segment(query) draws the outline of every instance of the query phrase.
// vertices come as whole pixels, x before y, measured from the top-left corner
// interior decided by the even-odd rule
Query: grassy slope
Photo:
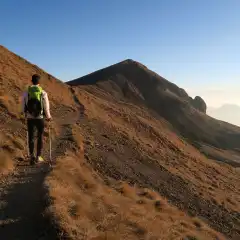
[[[202,221],[194,217],[190,217],[173,206],[156,192],[143,188],[129,186],[126,182],[109,180],[107,185],[97,172],[93,171],[91,167],[85,162],[82,150],[77,153],[68,152],[57,160],[57,164],[54,170],[47,180],[51,190],[51,198],[55,201],[49,210],[59,223],[63,238],[67,236],[73,239],[137,239],[167,239],[224,239],[224,237],[212,230]],[[77,140],[76,145],[82,145],[81,141]]]
[[[239,228],[237,218],[239,195],[239,176],[235,169],[227,165],[223,165],[210,161],[168,129],[172,128],[162,119],[156,119],[143,108],[117,101],[109,95],[94,87],[84,87],[75,89],[75,94],[78,98],[79,104],[85,105],[85,117],[79,120],[74,126],[73,135],[77,136],[81,135],[84,139],[84,150],[85,154],[76,156],[70,152],[60,159],[49,180],[55,202],[53,206],[53,211],[62,224],[64,231],[73,236],[85,236],[85,240],[96,235],[101,239],[111,239],[112,233],[110,227],[119,234],[119,240],[127,236],[131,239],[150,236],[150,231],[155,236],[161,236],[165,239],[180,239],[184,236],[190,235],[195,236],[199,239],[215,239],[212,234],[206,232],[204,227],[199,231],[199,227],[185,228],[181,234],[182,226],[176,219],[187,220],[189,227],[196,218],[203,224],[207,224],[233,238],[237,239]],[[105,226],[88,215],[99,214],[97,219],[101,219],[105,215],[111,214],[112,205],[126,210],[124,214],[136,224],[141,223],[139,228],[144,229],[142,235],[135,231],[134,227],[128,227],[123,221],[118,219],[114,226],[109,225],[111,220],[104,220]],[[157,199],[167,199],[167,204],[177,216],[175,220],[171,220],[171,216],[163,217],[166,224],[166,229],[171,226],[173,232],[164,231],[160,233],[156,226],[162,222],[155,223],[159,213],[155,206]],[[151,192],[158,192],[152,200],[141,196],[139,188],[147,188]],[[131,218],[132,212],[126,212],[132,208],[142,212],[150,210],[147,221],[143,219],[144,214]],[[110,202],[106,208],[102,207],[108,199],[106,191],[111,193]],[[91,201],[102,209],[95,214]],[[71,203],[75,204],[78,213],[71,214]],[[125,190],[119,190],[119,185],[123,182]],[[77,146],[82,145],[81,140],[77,140]],[[191,217],[186,217],[185,213],[189,213]],[[181,211],[171,205],[177,206]],[[116,217],[120,214],[117,210]],[[153,231],[149,226],[153,225]],[[116,203],[114,199],[119,199]],[[204,219],[204,223],[199,219]]]

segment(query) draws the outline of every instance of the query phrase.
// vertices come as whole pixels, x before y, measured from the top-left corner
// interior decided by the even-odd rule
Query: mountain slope
[[[164,118],[146,106],[144,102],[145,97],[130,80],[124,96],[114,82],[89,85],[72,87],[64,84],[48,74],[4,48],[0,47],[0,62],[1,90],[0,120],[1,134],[8,140],[0,145],[5,156],[12,160],[15,166],[14,175],[1,176],[0,186],[1,190],[0,202],[1,220],[0,236],[15,236],[21,239],[35,239],[43,234],[42,229],[48,229],[44,234],[45,238],[53,236],[60,239],[190,239],[238,239],[240,230],[239,221],[239,196],[240,191],[238,170],[226,164],[220,164],[208,159],[181,137],[172,125]],[[53,127],[53,154],[55,162],[53,170],[49,173],[46,165],[41,168],[31,168],[25,164],[26,140],[26,130],[22,121],[18,119],[18,106],[15,104],[31,75],[36,72],[43,77],[43,86],[49,93],[54,120]],[[24,194],[29,188],[34,189],[34,180],[38,181],[36,191],[28,194]],[[35,203],[31,206],[30,202],[40,198],[48,202]],[[45,147],[45,156],[47,160],[49,151],[47,141]],[[21,184],[22,188],[13,188],[15,183]],[[38,228],[34,228],[38,221],[43,222]],[[26,207],[15,209],[27,202]],[[28,222],[34,227],[28,230]],[[23,162],[19,163],[21,153]],[[20,205],[16,205],[18,196]],[[47,218],[41,217],[44,212]],[[3,203],[9,200],[8,205]],[[48,136],[46,131],[46,142]]]
[[[230,228],[226,231],[234,232],[228,223],[239,217],[238,211],[239,191],[239,175],[235,169],[226,165],[220,165],[206,158],[195,149],[173,132],[171,125],[162,118],[153,114],[145,107],[120,101],[112,94],[110,95],[97,86],[80,86],[75,88],[75,93],[79,100],[85,107],[86,119],[79,124],[86,139],[85,157],[92,166],[106,178],[106,176],[119,180],[127,181],[132,184],[135,184],[155,190],[165,197],[173,204],[194,216],[200,216],[215,227],[221,232],[220,228]],[[229,204],[230,199],[227,200],[226,189],[229,189],[235,205]],[[221,226],[219,229],[215,224]],[[232,212],[229,216],[229,211]],[[232,216],[227,220],[230,215]]]
[[[197,148],[208,156],[214,159],[227,162],[235,166],[239,166],[240,160],[238,156],[240,136],[240,128],[214,119],[205,114],[206,107],[204,101],[199,97],[192,99],[184,90],[169,82],[155,73],[151,71],[141,64],[131,60],[127,60],[83,77],[69,82],[69,86],[74,86],[90,84],[95,84],[100,88],[110,93],[122,101],[127,98],[130,102],[144,105],[158,113],[162,117],[166,119],[173,127],[176,132],[185,138],[190,144],[194,144]],[[197,105],[202,111],[196,110]]]

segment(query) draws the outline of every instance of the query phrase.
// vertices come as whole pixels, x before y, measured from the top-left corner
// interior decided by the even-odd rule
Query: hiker
[[[28,87],[28,90],[23,94],[22,103],[22,116],[24,116],[27,121],[28,141],[28,145],[30,156],[30,164],[33,165],[37,162],[43,162],[44,160],[42,156],[43,141],[44,125],[44,116],[47,121],[51,121],[50,107],[47,93],[40,87],[40,76],[35,73],[32,77],[32,85]],[[37,138],[37,153],[35,157],[34,150],[34,134],[36,128],[38,133]]]

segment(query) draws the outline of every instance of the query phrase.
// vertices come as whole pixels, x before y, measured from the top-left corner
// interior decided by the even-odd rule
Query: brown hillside
[[[4,164],[0,165],[0,169],[6,169],[5,174],[15,168],[12,174],[1,175],[0,186],[0,236],[4,239],[179,239],[239,239],[240,232],[239,217],[240,178],[238,170],[227,164],[222,164],[208,159],[181,137],[172,122],[168,122],[166,117],[149,109],[145,103],[147,95],[126,77],[120,77],[128,82],[123,95],[122,88],[114,81],[105,81],[90,85],[70,87],[4,48],[0,46],[0,95],[1,101],[0,108],[1,114],[0,118],[1,138],[7,139],[1,145],[1,163],[4,157]],[[18,119],[18,104],[19,98],[31,75],[37,72],[43,77],[43,86],[49,93],[54,120],[53,127],[53,156],[55,163],[52,172],[48,171],[47,165],[32,167],[26,165],[26,130],[22,121]],[[189,99],[184,91],[180,90],[174,85],[164,80],[164,84],[170,84],[177,98],[184,98],[183,104],[191,104]],[[45,143],[45,158],[48,159],[49,147]],[[216,148],[216,152],[225,156],[224,150]],[[147,71],[141,64],[140,69]],[[46,131],[46,142],[49,137]],[[230,159],[232,153],[228,151]]]
[[[78,79],[69,82],[68,84],[72,86],[95,84],[100,88],[108,92],[123,101],[128,101],[140,103],[156,111],[160,116],[165,118],[174,128],[174,131],[184,137],[186,141],[198,148],[202,152],[206,154],[207,156],[216,160],[227,162],[235,166],[240,166],[239,150],[240,134],[240,128],[214,119],[206,115],[206,103],[199,97],[193,99],[182,89],[153,72],[141,64],[132,60],[127,60],[103,69]]]

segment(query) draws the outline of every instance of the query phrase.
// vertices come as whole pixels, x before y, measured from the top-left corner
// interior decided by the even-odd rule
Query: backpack
[[[43,108],[43,97],[42,99],[43,93],[43,89],[39,86],[33,85],[28,88],[28,101],[26,107],[27,112],[31,114],[34,117],[38,117],[44,113]]]

